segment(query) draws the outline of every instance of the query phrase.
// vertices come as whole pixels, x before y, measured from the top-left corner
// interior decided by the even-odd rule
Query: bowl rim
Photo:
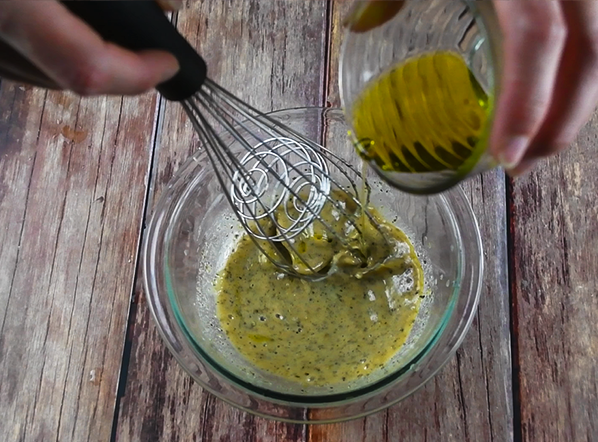
[[[197,163],[194,158],[201,153],[197,152],[183,163],[167,185],[154,208],[142,246],[142,264],[144,285],[150,310],[162,339],[181,367],[205,389],[229,404],[254,414],[282,421],[301,423],[315,422],[308,417],[311,409],[334,409],[358,403],[365,403],[382,392],[391,390],[408,374],[424,367],[428,369],[415,387],[408,388],[405,392],[387,403],[371,407],[366,410],[332,418],[316,419],[317,423],[336,422],[361,417],[391,406],[418,390],[446,364],[461,343],[473,320],[481,293],[483,270],[483,248],[478,224],[470,204],[461,188],[456,187],[446,193],[432,196],[444,199],[447,212],[454,218],[453,206],[446,202],[447,194],[461,205],[463,219],[474,238],[473,253],[478,256],[477,274],[473,274],[464,316],[458,318],[457,326],[441,355],[442,360],[431,369],[426,364],[454,316],[456,303],[462,298],[462,284],[457,284],[450,301],[453,305],[447,308],[439,326],[423,348],[416,353],[409,364],[369,385],[352,391],[322,396],[302,396],[283,394],[256,387],[232,374],[218,364],[189,336],[185,326],[181,323],[176,307],[161,300],[163,295],[156,277],[163,271],[168,286],[167,252],[161,258],[158,251],[173,216],[168,216],[170,208],[178,202],[176,190],[185,190],[186,186],[181,189],[184,179]],[[294,112],[338,113],[342,118],[343,113],[340,108],[312,106],[276,110],[267,114],[274,117]],[[466,264],[463,250],[460,250],[460,283],[464,282],[463,273]],[[284,409],[284,413],[270,412],[272,408],[269,404],[276,404]],[[461,228],[457,219],[452,223],[457,228],[458,238],[461,242]],[[256,401],[262,405],[255,408]]]

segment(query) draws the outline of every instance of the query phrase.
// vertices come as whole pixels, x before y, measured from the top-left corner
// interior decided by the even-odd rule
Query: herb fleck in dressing
[[[355,380],[383,367],[401,347],[408,336],[417,315],[423,288],[423,271],[412,244],[403,232],[372,211],[375,219],[392,242],[392,248],[372,226],[362,226],[361,244],[367,248],[367,256],[385,254],[388,258],[380,265],[367,269],[343,255],[340,245],[333,241],[328,241],[323,230],[316,225],[298,241],[307,249],[303,251],[313,263],[332,262],[339,268],[329,277],[319,282],[308,281],[283,274],[264,258],[248,236],[243,236],[220,275],[217,288],[219,292],[217,313],[223,329],[234,346],[253,364],[261,369],[300,383],[322,386]],[[347,229],[347,220],[332,213],[335,208],[325,207],[322,216],[332,223],[334,229]]]

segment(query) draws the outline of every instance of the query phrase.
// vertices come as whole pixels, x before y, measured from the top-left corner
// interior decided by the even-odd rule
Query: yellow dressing
[[[411,243],[403,232],[382,218],[375,210],[370,209],[382,232],[373,228],[369,218],[360,219],[362,234],[353,236],[355,249],[350,253],[317,222],[296,241],[301,244],[302,254],[310,263],[320,267],[336,266],[337,271],[319,283],[284,275],[263,257],[250,238],[244,235],[220,274],[218,284],[217,314],[223,329],[232,343],[245,358],[261,369],[302,384],[329,385],[357,379],[384,366],[405,342],[416,318],[423,290],[423,270]],[[336,230],[347,229],[347,218],[339,215],[331,205],[326,205],[321,215]],[[349,208],[355,215],[356,207]]]

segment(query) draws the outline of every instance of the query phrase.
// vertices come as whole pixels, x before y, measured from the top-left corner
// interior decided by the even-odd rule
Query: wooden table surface
[[[156,199],[179,166],[197,147],[197,139],[180,106],[160,100],[154,92],[134,98],[80,98],[68,93],[50,92],[4,81],[0,82],[0,426],[0,441],[360,441],[598,441],[598,140],[598,114],[589,122],[569,151],[545,163],[526,177],[511,182],[498,170],[463,184],[479,219],[484,242],[486,271],[480,305],[474,323],[458,353],[430,383],[401,404],[364,419],[336,425],[307,426],[278,423],[240,412],[203,391],[180,368],[162,342],[150,315],[140,281],[139,244]],[[211,77],[261,110],[310,105],[339,105],[337,77],[342,15],[347,11],[347,2],[319,0],[190,1],[174,18],[179,28],[208,60]]]

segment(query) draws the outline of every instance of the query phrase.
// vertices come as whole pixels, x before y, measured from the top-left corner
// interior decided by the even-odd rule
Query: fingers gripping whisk
[[[230,189],[230,196],[242,223],[259,239],[275,241],[288,241],[303,232],[317,217],[326,203],[331,189],[328,166],[323,156],[311,146],[287,137],[271,137],[257,144],[241,158],[238,169],[234,172]],[[266,232],[256,227],[255,223],[262,220],[274,223],[274,228]]]

